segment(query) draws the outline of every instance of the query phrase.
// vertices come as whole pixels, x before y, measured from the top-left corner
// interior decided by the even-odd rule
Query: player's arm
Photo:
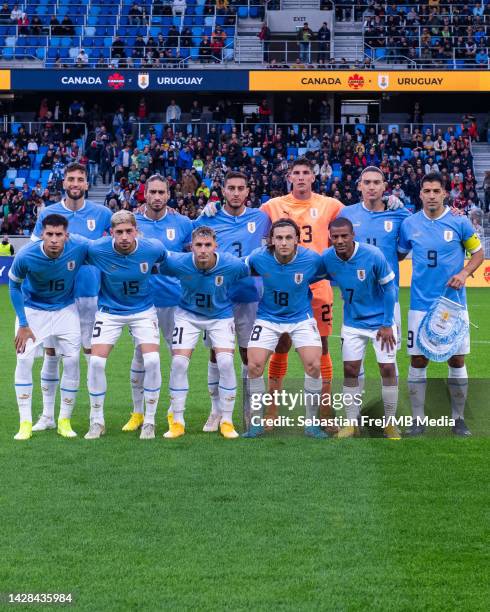
[[[452,276],[448,281],[447,285],[454,289],[460,289],[465,285],[467,278],[473,274],[484,261],[484,252],[480,240],[476,234],[473,234],[462,242],[465,249],[471,256],[465,267],[458,273]]]
[[[43,218],[42,213],[38,216],[33,232],[32,230],[31,239],[34,242],[41,240],[42,230],[43,230],[42,225],[42,220]]]
[[[399,261],[404,260],[412,249],[412,245],[409,239],[408,234],[408,229],[404,220],[400,227],[400,232],[398,244],[397,249],[397,256]]]
[[[11,271],[9,271],[9,288],[10,298],[19,322],[19,327],[14,342],[17,353],[23,353],[29,339],[35,341],[35,337],[32,331],[29,327],[25,311],[24,298],[21,287],[23,279],[18,277]]]
[[[381,340],[381,350],[385,350],[389,351],[394,349],[396,345],[393,329],[394,319],[394,311],[397,294],[394,280],[395,276],[384,256],[380,253],[379,260],[375,268],[378,280],[383,292],[383,308],[384,314],[383,319],[383,323],[377,333],[377,340]]]

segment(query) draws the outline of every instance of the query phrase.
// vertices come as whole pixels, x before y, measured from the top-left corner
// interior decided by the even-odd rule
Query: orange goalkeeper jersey
[[[329,236],[328,227],[331,221],[335,219],[343,208],[343,204],[337,199],[312,193],[311,198],[307,200],[296,200],[291,193],[287,195],[271,199],[262,205],[260,209],[266,213],[273,223],[281,218],[288,218],[294,221],[301,229],[301,235],[300,244],[305,247],[311,249],[320,254],[329,246]]]

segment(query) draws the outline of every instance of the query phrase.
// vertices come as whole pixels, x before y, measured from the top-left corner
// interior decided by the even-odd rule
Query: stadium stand
[[[109,128],[110,121],[89,128],[83,137],[74,139],[72,129],[64,124],[32,124],[26,129],[20,124],[13,125],[11,133],[2,135],[0,142],[0,171],[2,207],[0,213],[1,231],[11,234],[30,234],[40,209],[59,199],[63,166],[70,161],[78,160],[87,165],[92,185],[101,180],[109,186],[103,189],[106,204],[113,210],[124,208],[132,210],[144,201],[144,184],[150,173],[160,172],[169,178],[172,196],[170,205],[193,219],[209,200],[221,200],[220,182],[228,168],[243,170],[250,178],[249,206],[256,207],[271,197],[287,193],[288,161],[304,154],[315,163],[316,191],[339,198],[348,205],[357,201],[356,179],[366,165],[378,165],[385,173],[388,183],[387,194],[394,193],[412,209],[418,209],[420,180],[428,170],[440,170],[444,175],[451,203],[467,212],[483,206],[477,194],[471,145],[479,136],[476,122],[464,116],[460,125],[377,125],[327,126],[320,123],[283,125],[263,123],[252,125],[231,122],[223,106],[215,123],[201,125],[197,132],[191,124],[133,123],[124,114],[124,123],[117,136]]]

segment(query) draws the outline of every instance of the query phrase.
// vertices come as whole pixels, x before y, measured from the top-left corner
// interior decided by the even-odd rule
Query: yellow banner
[[[10,90],[11,88],[11,71],[9,70],[0,70],[0,90]]]
[[[490,288],[490,259],[485,259],[483,263],[474,274],[474,276],[467,279],[466,286],[469,287],[485,287]],[[411,283],[412,271],[412,259],[407,259],[400,262],[400,287],[409,287]]]
[[[250,71],[250,91],[377,91],[401,91],[434,92],[465,91],[469,92],[484,91],[490,91],[490,71],[355,71],[304,71],[291,69],[287,71],[272,70],[264,71]]]

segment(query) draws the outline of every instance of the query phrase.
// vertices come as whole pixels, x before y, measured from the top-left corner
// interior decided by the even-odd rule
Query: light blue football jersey
[[[474,229],[467,217],[453,216],[448,207],[438,219],[431,219],[422,211],[418,212],[403,222],[398,250],[402,253],[407,253],[412,249],[412,272],[410,310],[427,311],[435,300],[445,293],[446,297],[462,304],[466,304],[466,291],[447,288],[449,278],[463,269],[465,261],[465,252],[466,248],[471,252],[477,252],[481,247],[480,241],[475,236]]]
[[[112,237],[105,237],[89,244],[87,260],[101,271],[101,285],[98,302],[98,306],[101,311],[119,315],[127,315],[139,313],[153,306],[153,293],[150,286],[151,271],[155,264],[166,259],[168,253],[160,241],[142,238],[138,239],[136,249],[128,255],[123,255],[115,250]]]
[[[269,216],[258,209],[246,208],[244,212],[238,216],[231,215],[222,208],[213,218],[201,217],[194,222],[194,227],[205,225],[210,227],[217,233],[218,251],[232,254],[238,257],[243,257],[249,255],[256,249],[264,245],[264,241],[267,237],[270,229],[271,223]],[[262,292],[261,280],[257,277],[247,277],[236,283],[230,290],[229,296],[233,303],[248,303],[258,301]]]
[[[251,269],[252,273],[260,275],[263,279],[264,291],[259,303],[257,314],[257,318],[276,323],[295,323],[312,317],[311,300],[312,296],[309,286],[318,276],[318,271],[322,266],[321,256],[311,250],[299,246],[293,260],[286,264],[279,263],[275,256],[267,247],[263,247],[253,252],[246,260]]]
[[[167,212],[164,217],[158,220],[153,220],[141,214],[135,214],[138,229],[144,238],[150,238],[158,240],[170,251],[181,252],[191,241],[191,235],[193,227],[192,222],[190,219],[178,213],[170,214]],[[182,293],[180,283],[175,277],[157,274],[150,277],[150,284],[153,294],[154,305],[158,307],[172,307],[178,305],[180,301]]]
[[[412,214],[405,208],[401,208],[396,210],[374,211],[369,210],[362,202],[357,204],[345,207],[341,211],[340,216],[349,219],[354,226],[355,240],[361,243],[371,244],[381,249],[395,275],[395,282],[398,288],[399,282],[399,264],[397,255],[401,224],[407,218]]]
[[[182,289],[182,297],[179,306],[183,309],[211,319],[220,319],[232,317],[232,305],[229,295],[230,287],[240,279],[249,275],[249,268],[243,261],[234,256],[227,253],[217,253],[217,261],[214,267],[208,270],[198,269],[194,262],[194,257],[192,253],[177,253],[171,252],[165,262],[160,265],[160,273],[168,275],[172,275],[180,280]]]
[[[360,329],[376,330],[385,325],[392,325],[394,321],[393,312],[391,321],[385,321],[384,310],[384,292],[383,287],[394,286],[394,280],[395,276],[381,250],[371,245],[355,242],[355,251],[349,260],[342,260],[336,253],[334,247],[327,249],[322,255],[324,270],[327,274],[329,279],[334,280],[340,288],[344,304],[343,311],[343,319],[344,325]]]
[[[41,238],[42,230],[42,222],[45,217],[51,214],[59,214],[67,218],[69,223],[68,228],[69,232],[93,240],[97,240],[110,231],[112,214],[109,209],[102,205],[86,200],[82,208],[76,211],[69,210],[62,201],[45,208],[39,216],[31,238],[36,240]],[[96,268],[89,266],[83,266],[76,280],[75,291],[75,297],[93,297],[98,295],[100,283],[100,273]]]
[[[28,243],[18,253],[9,272],[9,277],[13,282],[20,283],[27,280],[23,287],[24,302],[25,306],[35,309],[48,311],[59,310],[73,303],[75,296],[75,282],[80,269],[86,258],[90,243],[83,238],[75,237],[70,237],[65,244],[63,252],[56,258],[50,258],[45,254],[42,241]]]

